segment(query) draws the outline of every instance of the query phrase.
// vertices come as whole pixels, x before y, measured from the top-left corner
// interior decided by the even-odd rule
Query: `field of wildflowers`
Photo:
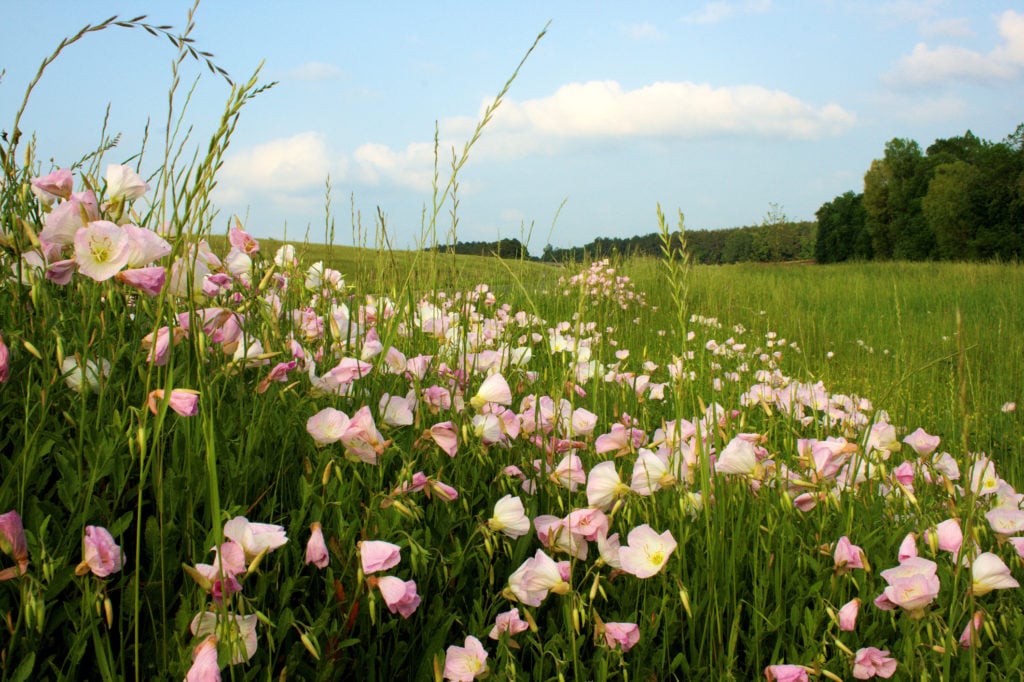
[[[330,259],[302,260],[310,245],[262,245],[236,221],[216,239],[208,196],[240,108],[260,90],[255,79],[235,87],[207,157],[142,178],[133,164],[99,161],[47,170],[18,149],[17,128],[4,147],[0,268],[0,668],[1,679],[524,679],[994,679],[1024,670],[1022,572],[1021,426],[1011,391],[1020,389],[1020,313],[1008,306],[988,331],[1011,364],[991,366],[964,330],[933,321],[931,341],[889,322],[864,324],[879,299],[852,306],[854,286],[834,309],[808,310],[764,278],[860,283],[851,266],[794,270],[691,269],[659,212],[666,250],[662,261],[592,262],[577,271],[518,262],[476,281],[444,253],[365,255],[377,276],[354,279]],[[898,283],[923,274],[873,264],[866,281],[891,280],[896,310],[913,299]],[[958,296],[992,297],[984,265],[971,283],[958,276]],[[992,266],[1008,297],[1022,292],[1019,267]],[[914,293],[948,287],[955,266],[944,266]],[[995,409],[986,390],[1005,396]]]

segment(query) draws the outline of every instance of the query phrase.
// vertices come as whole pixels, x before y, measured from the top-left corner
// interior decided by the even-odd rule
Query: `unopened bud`
[[[112,603],[109,597],[105,597],[103,601],[103,607],[107,625],[108,629],[112,629],[113,623],[113,616],[114,618]]]
[[[319,651],[313,639],[309,637],[308,633],[305,632],[301,634],[300,639],[303,645],[315,660],[319,661],[320,659]]]

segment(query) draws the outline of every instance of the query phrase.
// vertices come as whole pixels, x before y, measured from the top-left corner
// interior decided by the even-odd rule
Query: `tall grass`
[[[1009,266],[964,265],[690,268],[663,216],[667,261],[597,262],[575,269],[389,249],[382,216],[371,249],[255,241],[236,223],[227,236],[211,234],[217,217],[209,197],[241,109],[265,88],[254,78],[232,86],[220,126],[207,146],[189,156],[182,114],[171,101],[164,151],[145,193],[123,190],[130,168],[75,167],[73,188],[95,192],[95,205],[37,180],[47,174],[11,134],[4,148],[0,246],[0,511],[0,661],[2,679],[96,679],[467,679],[487,671],[493,679],[753,679],[784,672],[847,680],[869,646],[890,651],[899,679],[991,679],[1021,669],[1024,599],[1007,578],[991,593],[993,557],[1020,577],[1019,535],[1021,418],[1004,403],[1020,398],[1021,271]],[[117,256],[85,241],[106,220],[112,245],[137,226],[167,248],[104,279],[88,264]],[[910,552],[932,562],[940,589],[917,602],[879,599]],[[453,161],[424,221],[426,246],[447,204],[457,226],[457,179],[472,142]],[[180,58],[210,59],[186,34],[174,41]],[[523,629],[488,635],[515,607]],[[853,629],[837,614],[856,598],[862,603]],[[144,265],[163,278],[157,287],[133,279]],[[961,633],[977,613],[982,626],[960,646]],[[84,216],[81,229],[57,229],[55,215],[73,221]],[[842,559],[843,536],[863,550]],[[956,556],[951,547],[954,526],[964,537]],[[146,27],[141,19],[98,26]],[[335,233],[328,190],[327,237]],[[524,518],[500,509],[520,501]],[[367,234],[353,211],[352,233]]]

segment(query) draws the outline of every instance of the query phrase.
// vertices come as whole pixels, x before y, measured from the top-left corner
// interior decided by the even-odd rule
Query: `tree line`
[[[813,260],[821,264],[853,260],[1021,260],[1024,256],[1024,123],[999,143],[979,138],[969,130],[960,136],[936,140],[923,151],[917,141],[896,137],[885,144],[882,158],[873,160],[866,172],[862,192],[849,191],[820,206],[815,221],[792,221],[774,203],[759,225],[713,230],[690,230],[685,233],[686,249],[694,263],[779,262]],[[443,248],[459,253],[558,262],[577,261],[614,255],[662,255],[661,235],[657,232],[629,237],[599,237],[580,247],[559,248],[546,244],[540,257],[530,256],[527,246],[514,239],[485,242],[460,242]]]
[[[814,252],[816,261],[826,263],[855,259],[952,260],[1019,260],[1024,254],[1024,123],[998,143],[981,139],[968,130],[963,136],[937,140],[923,151],[916,141],[897,137],[885,144],[883,158],[873,160],[865,175],[862,193],[847,192],[822,206],[816,213],[818,228]]]

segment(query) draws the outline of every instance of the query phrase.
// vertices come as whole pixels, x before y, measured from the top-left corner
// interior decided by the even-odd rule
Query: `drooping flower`
[[[245,552],[241,545],[236,542],[229,540],[216,547],[210,548],[216,553],[212,564],[199,563],[195,565],[194,571],[200,578],[193,575],[203,588],[212,594],[216,602],[220,603],[226,596],[241,591],[241,585],[236,577],[246,572],[247,568]]]
[[[9,350],[3,339],[2,335],[0,335],[0,383],[5,383],[8,381],[10,373],[10,357]]]
[[[500,639],[501,633],[506,632],[511,636],[529,629],[529,623],[521,618],[520,619],[518,606],[508,611],[501,613],[496,616],[495,623],[490,632],[489,637],[496,640]]]
[[[984,615],[984,611],[978,610],[974,614],[963,631],[959,638],[959,643],[962,648],[969,648],[979,642],[980,632],[983,623]]]
[[[841,631],[854,631],[855,625],[861,602],[860,598],[854,598],[842,606],[838,613],[839,627]]]
[[[397,565],[400,561],[400,547],[385,541],[360,541],[358,546],[363,574],[368,575],[378,571],[387,570]]]
[[[929,435],[920,427],[904,438],[903,442],[910,446],[919,456],[927,456],[933,453],[937,448],[941,440],[939,436]]]
[[[444,669],[444,679],[456,682],[469,682],[474,679],[483,676],[487,671],[486,661],[488,654],[478,639],[472,636],[467,636],[463,647],[452,645],[447,648]]]
[[[99,210],[95,194],[90,190],[83,192],[72,194],[70,198],[45,216],[43,229],[39,234],[40,240],[64,246],[72,244],[77,231],[84,226],[83,219],[83,212],[88,221],[99,221]]]
[[[98,577],[106,577],[121,570],[124,560],[124,554],[108,530],[102,527],[92,526],[86,526],[83,541],[83,561],[76,567],[75,574],[81,576],[91,572]]]
[[[244,550],[247,560],[251,560],[265,551],[271,551],[284,545],[288,540],[284,528],[278,525],[250,522],[245,516],[238,516],[225,523],[223,531],[224,536],[238,543]]]
[[[857,679],[869,679],[874,677],[889,678],[894,674],[897,666],[897,661],[889,656],[889,650],[880,650],[874,647],[866,647],[858,650],[854,656],[853,677]]]
[[[421,599],[417,592],[416,581],[404,581],[399,578],[391,576],[385,576],[376,579],[377,586],[381,592],[389,611],[393,614],[397,612],[404,618],[409,618],[419,606]]]
[[[73,176],[69,169],[64,168],[52,172],[45,176],[32,178],[30,182],[33,194],[43,203],[48,206],[58,199],[68,199],[71,195],[73,184]]]
[[[807,669],[800,665],[786,664],[768,665],[764,672],[766,679],[770,682],[808,682],[808,676]]]
[[[485,379],[474,396],[469,402],[474,408],[479,409],[488,403],[495,403],[501,405],[507,406],[511,405],[512,397],[510,388],[504,377],[500,374],[495,373]]]
[[[757,474],[759,465],[753,443],[747,439],[737,436],[730,441],[716,459],[714,471],[729,474],[753,476]]]
[[[844,535],[837,541],[833,555],[834,558],[835,570],[841,573],[853,569],[864,569],[863,556],[863,550],[858,546],[854,545],[849,541],[848,537]]]
[[[168,405],[178,415],[184,417],[195,416],[198,412],[198,406],[199,392],[191,389],[172,389]],[[147,403],[150,410],[153,414],[157,414],[160,403],[164,400],[165,394],[164,389],[156,389],[150,392]]]
[[[446,421],[432,425],[428,432],[430,437],[449,457],[454,458],[458,450],[458,439],[457,432],[451,421]]]
[[[997,589],[1005,589],[1016,588],[1020,586],[1019,582],[1012,577],[1010,570],[1004,562],[996,555],[990,552],[984,552],[977,556],[971,566],[972,581],[971,592],[976,596],[981,596]]]
[[[677,544],[669,529],[658,535],[649,525],[645,524],[632,529],[627,537],[627,545],[620,548],[618,555],[622,570],[632,574],[639,578],[648,578],[660,572],[665,567]]]
[[[16,510],[12,510],[0,516],[0,550],[13,559],[18,565],[0,571],[0,581],[4,581],[24,574],[27,570],[29,562],[26,535],[20,515]]]
[[[91,222],[85,227],[79,228],[74,235],[75,260],[80,273],[96,281],[106,281],[127,265],[131,254],[131,241],[125,232],[117,225],[108,221],[99,220]]]
[[[231,656],[230,663],[234,665],[248,661],[255,654],[258,644],[256,629],[257,621],[257,615],[242,615],[232,614],[222,615],[216,612],[205,611],[197,614],[190,623],[190,631],[197,637],[205,637],[216,634],[221,645],[227,646]]]
[[[529,532],[531,526],[529,518],[526,516],[522,500],[509,494],[504,496],[495,503],[493,515],[488,521],[488,527],[493,531],[502,533],[512,538],[517,538]]]
[[[222,678],[218,661],[217,643],[219,638],[214,634],[210,634],[203,639],[193,652],[193,663],[186,675],[185,682],[220,682]]]
[[[312,563],[318,568],[322,569],[327,567],[330,562],[329,554],[324,537],[320,522],[312,522],[310,528],[311,534],[306,546],[305,555],[305,563],[308,564]]]
[[[963,540],[963,535],[959,520],[955,518],[950,518],[939,523],[934,528],[930,529],[925,532],[925,541],[929,544],[940,550],[957,554],[960,550]]]
[[[637,624],[625,622],[609,622],[604,624],[604,631],[605,643],[611,648],[620,648],[623,652],[627,651],[640,641],[640,633]]]
[[[94,393],[100,390],[100,378],[108,376],[110,372],[110,363],[106,360],[100,360],[98,364],[91,360],[86,360],[84,367],[80,366],[76,357],[64,357],[62,364],[62,372],[65,376],[65,380],[69,388],[79,393],[86,389]]]
[[[166,268],[159,266],[151,266],[153,267],[136,268],[123,270],[116,273],[115,279],[135,288],[151,297],[155,297],[161,292],[166,281]]]
[[[528,606],[539,606],[549,592],[564,594],[569,590],[570,586],[563,577],[558,564],[542,550],[538,549],[533,557],[526,560],[509,577],[508,582],[510,591],[518,601]]]
[[[172,247],[165,239],[152,230],[130,224],[120,226],[129,240],[129,256],[127,266],[133,268],[141,268],[172,253]]]
[[[588,505],[608,511],[615,501],[629,492],[630,488],[621,481],[613,461],[604,461],[593,466],[588,474],[586,488]]]

